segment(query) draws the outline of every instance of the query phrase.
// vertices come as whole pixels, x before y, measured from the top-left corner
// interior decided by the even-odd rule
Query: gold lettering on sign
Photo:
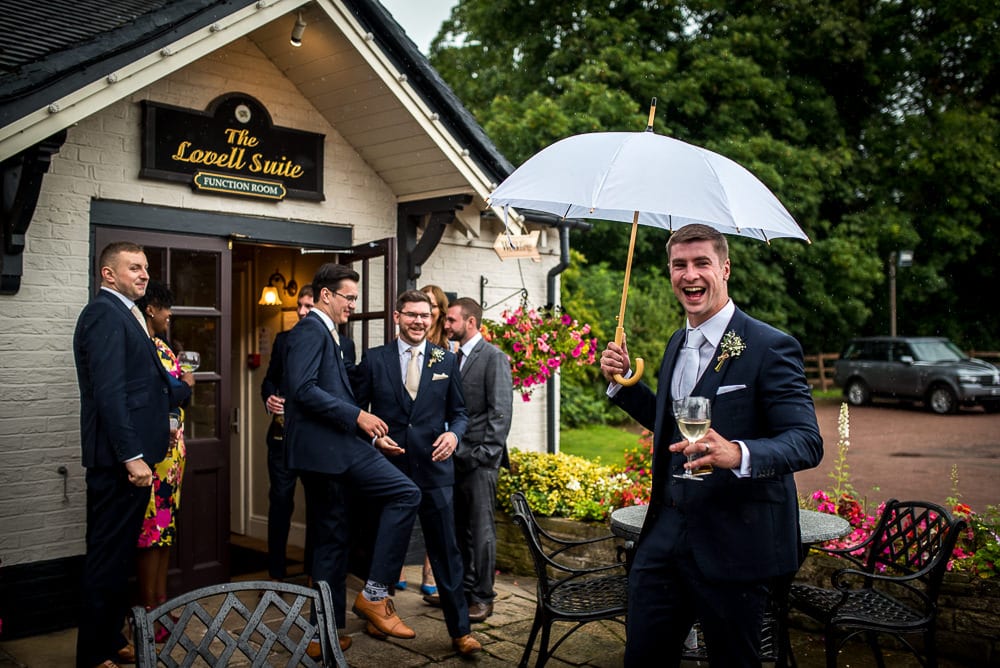
[[[190,141],[179,142],[176,152],[170,157],[175,161],[216,167],[238,171],[245,170],[255,173],[294,179],[299,178],[304,174],[304,168],[285,156],[279,159],[267,158],[261,153],[254,153],[250,156],[248,165],[246,154],[246,147],[253,148],[259,146],[260,140],[245,129],[226,128],[225,133],[226,143],[232,146],[228,152],[220,152],[195,148]]]

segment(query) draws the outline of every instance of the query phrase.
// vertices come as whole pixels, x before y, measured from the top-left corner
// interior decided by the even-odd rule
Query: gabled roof
[[[390,14],[374,0],[43,0],[0,0],[0,161],[239,38],[249,37],[388,183],[402,201],[472,190],[480,200],[513,169]],[[301,49],[290,48],[287,37],[297,12],[302,12],[309,24]]]

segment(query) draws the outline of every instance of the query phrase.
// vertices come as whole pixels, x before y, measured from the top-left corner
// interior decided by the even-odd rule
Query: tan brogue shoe
[[[318,640],[311,640],[307,647],[306,654],[312,659],[316,660],[322,658],[322,652],[320,644]],[[339,636],[339,643],[341,651],[346,651],[352,644],[352,638],[349,636]]]
[[[388,597],[378,602],[369,601],[363,597],[363,593],[359,592],[354,603],[353,609],[354,613],[370,622],[378,631],[387,635],[403,639],[415,639],[416,633],[399,618],[395,611],[393,599]]]
[[[461,656],[469,656],[483,649],[480,642],[474,638],[471,634],[465,634],[467,635],[452,639],[452,646]]]
[[[366,627],[366,633],[372,637],[379,640],[385,640],[388,636],[377,629],[371,622],[367,622]]]

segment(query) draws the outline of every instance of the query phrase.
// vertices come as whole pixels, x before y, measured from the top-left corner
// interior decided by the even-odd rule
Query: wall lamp
[[[275,284],[276,282],[280,282],[284,291],[290,296],[294,297],[298,291],[298,287],[294,278],[287,282],[283,275],[277,270],[268,278],[268,285],[263,288],[258,304],[266,306],[277,306],[281,304],[281,297]]]
[[[295,47],[300,47],[302,44],[302,36],[307,25],[302,16],[301,12],[299,12],[291,33],[290,40],[290,44]]]

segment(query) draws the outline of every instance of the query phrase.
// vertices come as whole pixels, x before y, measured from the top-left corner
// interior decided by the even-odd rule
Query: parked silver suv
[[[851,340],[835,363],[835,383],[843,389],[847,401],[853,405],[864,405],[874,397],[923,401],[930,410],[938,414],[954,413],[959,406],[981,404],[987,412],[997,412],[1000,408],[1000,369],[982,360],[970,358],[949,340],[941,337],[867,337]]]

